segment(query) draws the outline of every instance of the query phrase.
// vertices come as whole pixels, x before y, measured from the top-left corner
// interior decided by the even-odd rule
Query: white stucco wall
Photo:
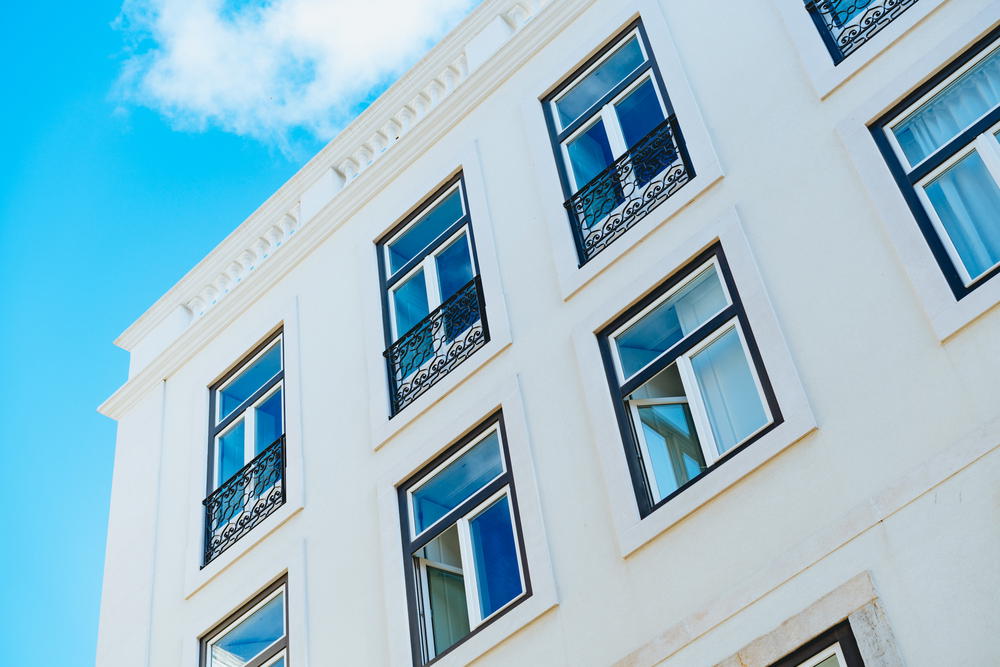
[[[1000,20],[1000,4],[991,0],[946,0],[891,42],[850,57],[868,61],[837,86],[799,50],[803,37],[775,5],[789,0],[705,3],[670,0],[553,0],[531,20],[566,27],[537,45],[531,23],[508,44],[528,61],[513,72],[490,60],[493,41],[475,65],[493,69],[484,100],[437,121],[432,115],[339,193],[373,190],[347,218],[336,204],[318,208],[313,221],[285,242],[296,259],[253,277],[170,341],[140,348],[144,366],[162,373],[115,413],[119,426],[98,653],[100,667],[197,665],[197,637],[286,570],[288,574],[291,665],[396,665],[408,631],[397,622],[403,580],[385,564],[385,554],[400,551],[393,515],[379,508],[394,482],[455,440],[497,404],[524,411],[510,443],[530,456],[536,517],[545,552],[531,571],[545,604],[510,621],[506,640],[477,635],[472,649],[439,662],[446,666],[481,653],[481,665],[711,665],[727,659],[861,573],[868,573],[902,661],[911,667],[997,664],[995,609],[1000,582],[1000,409],[994,380],[1000,373],[1000,309],[992,307],[941,342],[843,137],[873,119],[856,115],[876,98],[889,103],[934,71]],[[593,385],[586,349],[573,342],[585,322],[617,300],[622,310],[639,298],[637,279],[675,272],[678,251],[732,214],[739,221],[786,357],[815,429],[632,551],[622,548],[604,454],[623,451],[620,439],[600,437],[588,405],[608,387]],[[617,242],[614,256],[582,283],[565,261],[573,252],[539,97],[640,12],[686,133],[703,136],[702,160],[718,162],[685,187],[698,196],[678,211],[660,210]],[[492,329],[506,332],[488,354],[466,361],[462,382],[439,387],[391,424],[385,419],[381,331],[373,241],[459,168],[465,173]],[[289,476],[289,504],[203,571],[199,559],[209,383],[281,323],[285,330]],[[424,151],[416,135],[433,124],[444,134]],[[473,76],[463,85],[486,86]]]

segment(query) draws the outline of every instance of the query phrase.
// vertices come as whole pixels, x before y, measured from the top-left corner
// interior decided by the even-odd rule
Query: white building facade
[[[855,667],[1000,665],[996,603],[1000,585],[1000,308],[1000,0],[783,0],[707,3],[672,0],[486,0],[130,327],[116,342],[131,354],[128,380],[100,409],[119,422],[97,660],[99,666],[552,665]]]

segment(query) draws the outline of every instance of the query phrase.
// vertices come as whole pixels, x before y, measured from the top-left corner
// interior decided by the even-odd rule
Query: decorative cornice
[[[141,368],[98,409],[113,419],[123,414],[147,389],[170,374],[206,344],[277,281],[352,216],[387,183],[433,145],[471,109],[477,105],[595,0],[488,0],[292,178],[120,337],[118,343],[128,350],[181,305],[191,303],[208,286],[214,287],[220,269],[247,249],[271,227],[266,222],[287,213],[295,220],[267,256],[243,271],[238,282],[231,284],[227,291],[212,295],[214,302],[199,315],[191,311],[189,325]],[[355,155],[358,147],[368,141],[353,143],[341,137],[356,138],[384,125],[380,113],[396,99],[413,99],[415,73],[447,58],[436,53],[440,49],[465,49],[468,39],[456,42],[458,36],[479,36],[485,25],[499,18],[507,25],[511,16],[516,22],[515,32],[486,59],[468,72],[460,87],[423,112],[421,132],[400,134],[389,147],[374,155],[350,180],[305,221],[299,211],[302,194],[335,164]],[[379,170],[367,169],[377,160],[381,160]],[[551,16],[541,21],[531,20],[543,13]]]

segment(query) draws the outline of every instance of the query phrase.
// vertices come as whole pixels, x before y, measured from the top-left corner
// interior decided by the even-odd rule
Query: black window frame
[[[721,243],[717,241],[690,260],[639,300],[617,316],[597,333],[597,339],[624,448],[627,463],[641,518],[646,517],[703,479],[781,424],[784,419],[746,312]],[[639,437],[625,405],[627,396],[677,360],[682,355],[716,333],[735,317],[738,323],[772,418],[771,422],[746,440],[726,452],[701,473],[658,501],[654,501],[645,470]],[[666,293],[705,267],[713,258],[718,262],[719,275],[728,292],[732,303],[643,369],[624,381],[619,379],[611,347],[613,334]]]
[[[481,631],[520,605],[533,594],[514,476],[502,409],[498,409],[458,440],[448,447],[397,487],[398,502],[411,652],[414,667],[423,667],[434,663],[443,658]],[[457,523],[456,522],[505,487],[510,500],[513,523],[524,584],[524,591],[503,609],[471,630],[467,635],[445,650],[428,660],[424,660],[426,636],[421,627],[422,601],[417,585],[418,576],[413,563],[416,552]],[[411,538],[408,491],[423,482],[451,457],[496,425],[505,468],[503,473],[415,537]]]
[[[484,338],[460,363],[490,340],[480,266],[463,171],[459,171],[433,192],[422,199],[416,207],[375,241],[379,279],[384,341],[386,353],[398,342],[420,326],[436,309],[406,332],[394,337],[390,292],[400,281],[429,256],[433,255],[446,242],[464,228],[468,241],[474,277],[468,288],[474,283],[478,294],[479,313]],[[407,227],[434,206],[443,195],[457,185],[461,195],[464,215],[442,232],[417,255],[390,275],[386,257],[387,246]],[[396,398],[397,387],[391,361],[386,355],[386,382],[390,389],[389,418],[394,418],[410,403],[428,391],[444,374],[431,381],[421,390],[400,405]],[[455,295],[444,301],[445,304]]]
[[[876,29],[863,36],[858,44],[845,53],[832,31],[833,27],[841,28],[856,19],[860,20],[864,15],[873,10],[867,8],[859,15],[841,23],[836,18],[836,10],[830,7],[830,3],[838,0],[805,0],[804,7],[819,32],[820,36],[832,59],[834,66],[838,66],[864,46],[871,39],[907,11],[917,4],[919,0],[868,0],[869,5],[881,2],[883,6],[891,1],[897,3],[888,9],[891,11],[902,4],[897,14],[880,26],[877,21],[874,25]],[[835,25],[831,26],[824,16],[828,16]],[[864,31],[859,31],[855,36],[860,35]],[[865,0],[855,0],[860,3]]]
[[[290,631],[288,613],[288,577],[285,573],[209,630],[199,636],[199,667],[208,667],[208,643],[253,608],[279,589],[283,589],[284,635],[252,660],[244,667],[261,667],[284,650],[286,667],[291,665],[289,638]]]
[[[287,425],[286,394],[283,383],[285,378],[285,342],[283,326],[273,331],[261,342],[244,355],[228,370],[209,386],[209,410],[206,487],[205,505],[206,512],[202,512],[204,540],[201,565],[202,569],[261,523],[284,503],[287,497],[287,483],[285,447]],[[280,501],[270,507],[268,512],[260,515],[241,532],[237,532],[229,542],[216,549],[210,546],[213,530],[207,514],[207,503],[219,489],[238,477],[248,468],[265,458],[275,459],[279,458],[278,464],[281,468],[281,490]],[[278,384],[282,384],[282,434],[277,440],[269,445],[231,477],[215,485],[216,438],[227,429],[253,405],[273,390]],[[217,391],[233,378],[248,367],[255,357],[273,345],[278,340],[281,358],[281,369],[241,404],[221,420],[217,420]],[[281,452],[272,452],[273,447],[278,447]]]
[[[1000,273],[1000,264],[966,284],[917,193],[917,183],[939,166],[972,143],[975,139],[1000,121],[1000,107],[996,108],[929,156],[908,172],[896,153],[887,135],[893,122],[900,120],[903,113],[969,62],[992,47],[1000,48],[1000,25],[998,25],[912,91],[868,127],[872,137],[918,226],[955,299],[959,301]]]
[[[559,84],[541,99],[542,107],[564,199],[567,203],[565,207],[578,258],[578,268],[583,266],[614,241],[620,239],[618,234],[599,250],[588,257],[576,215],[568,205],[573,196],[586,187],[586,184],[574,193],[572,188],[567,165],[562,155],[561,144],[582,126],[587,124],[602,108],[649,72],[665,107],[665,124],[669,122],[676,142],[680,159],[687,176],[681,187],[695,178],[696,174],[684,137],[660,69],[641,18],[637,18],[605,42],[596,53],[562,79]],[[552,102],[575,83],[584,72],[603,59],[611,52],[624,44],[627,36],[636,31],[647,56],[647,62],[641,67],[636,69],[563,130],[559,131],[552,110]],[[621,232],[623,234],[642,219],[643,215]],[[615,163],[627,155],[634,147],[630,147],[623,156],[615,158]],[[601,179],[600,174],[590,182]]]
[[[794,651],[768,666],[769,667],[798,667],[802,663],[834,645],[839,644],[846,663],[840,667],[865,667],[857,642],[851,629],[849,621],[845,620],[816,637]]]

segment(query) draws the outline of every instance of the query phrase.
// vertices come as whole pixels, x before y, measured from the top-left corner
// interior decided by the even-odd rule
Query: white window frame
[[[524,565],[520,556],[522,547],[517,530],[513,530],[521,593],[510,600],[486,616],[482,616],[476,568],[469,523],[501,499],[507,498],[507,505],[512,527],[516,524],[509,488],[504,487],[461,517],[454,524],[458,532],[461,568],[419,557],[415,559],[422,589],[421,599],[423,603],[422,615],[425,644],[429,652],[433,652],[433,618],[431,609],[427,571],[428,566],[461,575],[463,579],[470,633],[524,598],[527,593],[524,576]],[[433,660],[438,654],[434,653],[427,658]]]
[[[704,339],[659,372],[664,372],[672,365],[676,365],[686,396],[649,399],[625,399],[646,469],[647,482],[655,494],[654,503],[669,495],[661,493],[654,475],[648,445],[638,412],[639,407],[657,405],[687,404],[694,424],[699,445],[707,468],[713,465],[759,433],[772,425],[774,419],[738,319],[733,317]],[[725,335],[736,330],[761,405],[766,417],[765,423],[724,452],[720,452],[705,402],[691,362],[692,358]]]
[[[234,420],[225,430],[218,433],[214,438],[213,467],[215,472],[214,489],[219,488],[227,479],[221,479],[221,458],[222,454],[221,439],[242,423],[244,427],[244,466],[256,457],[256,412],[259,407],[277,393],[282,391],[282,404],[280,429],[283,434],[285,430],[284,390],[284,379],[282,379],[269,391],[256,401],[245,408],[242,415]],[[264,443],[265,447],[273,443]]]
[[[829,658],[835,656],[837,660],[837,667],[847,667],[847,662],[844,656],[839,641],[831,646],[821,651],[814,656],[799,664],[798,667],[814,667]]]
[[[844,115],[836,130],[860,176],[860,180],[875,206],[889,239],[937,340],[944,343],[1000,302],[1000,280],[987,280],[958,300],[949,283],[886,162],[886,158],[872,139],[870,126],[884,116],[904,98],[987,36],[997,25],[997,18],[1000,14],[1000,0],[990,0],[977,12],[967,12],[967,17],[937,43],[921,45],[920,56],[904,67],[899,75],[880,86],[878,92]],[[911,109],[898,115],[904,119]],[[909,172],[906,161],[899,164]],[[927,101],[924,94],[918,103]]]
[[[473,448],[488,438],[491,434],[496,434],[499,440],[501,468],[501,472],[480,486],[474,493],[495,481],[500,477],[508,473],[506,459],[503,455],[504,448],[503,435],[500,431],[499,424],[494,424],[465,446],[456,452],[434,469],[426,474],[420,482],[407,490],[408,517],[410,534],[414,540],[440,523],[447,515],[442,516],[427,526],[418,533],[416,529],[415,512],[413,497],[414,493],[431,481],[435,476]]]
[[[398,341],[407,331],[400,331],[396,317],[396,290],[420,271],[424,272],[425,289],[428,305],[428,312],[432,312],[444,302],[442,296],[437,267],[437,257],[464,236],[475,278],[475,262],[467,226],[455,232],[437,245],[436,249],[428,254],[424,259],[405,274],[400,276],[392,287],[387,289],[389,300],[389,314],[394,341]]]
[[[283,631],[282,635],[255,655],[251,662],[270,649],[277,643],[283,640],[287,641],[289,634],[288,602],[287,589],[287,582],[282,584],[247,610],[236,619],[204,640],[204,648],[206,667],[217,667],[212,658],[212,647],[228,633],[244,622],[254,613],[279,596],[283,597],[282,610],[282,626]],[[287,663],[287,647],[261,666],[272,665],[280,659],[285,658]]]
[[[725,321],[704,338],[658,372],[662,373],[675,365],[686,396],[639,399],[622,398],[631,422],[637,448],[644,465],[644,475],[654,507],[669,495],[661,492],[654,472],[649,445],[638,411],[641,406],[687,404],[706,469],[717,463],[742,445],[773,425],[775,419],[746,339],[746,334],[737,315]],[[627,320],[607,336],[610,355],[614,364],[619,387],[657,363],[704,325],[734,304],[718,256],[712,256],[691,270],[687,276]],[[723,337],[732,331],[736,332],[747,366],[751,374],[758,400],[763,409],[766,418],[763,424],[724,452],[720,451],[702,391],[692,364],[692,359]],[[642,367],[625,377],[618,347],[618,338],[631,327],[709,271],[713,271],[725,298],[725,306],[703,320],[695,331],[689,332]]]
[[[572,336],[596,453],[601,466],[620,556],[626,559],[642,546],[709,502],[814,430],[816,422],[767,294],[737,212],[732,209],[719,219],[700,226],[691,236],[681,239],[658,257],[657,264],[639,275],[615,286],[614,295],[582,317]],[[783,419],[725,463],[645,516],[640,514],[632,473],[623,451],[621,430],[617,412],[608,390],[610,367],[598,344],[597,336],[619,317],[625,306],[620,294],[646,295],[664,281],[664,266],[682,268],[716,242],[721,242],[733,280],[739,287],[740,300]]]

